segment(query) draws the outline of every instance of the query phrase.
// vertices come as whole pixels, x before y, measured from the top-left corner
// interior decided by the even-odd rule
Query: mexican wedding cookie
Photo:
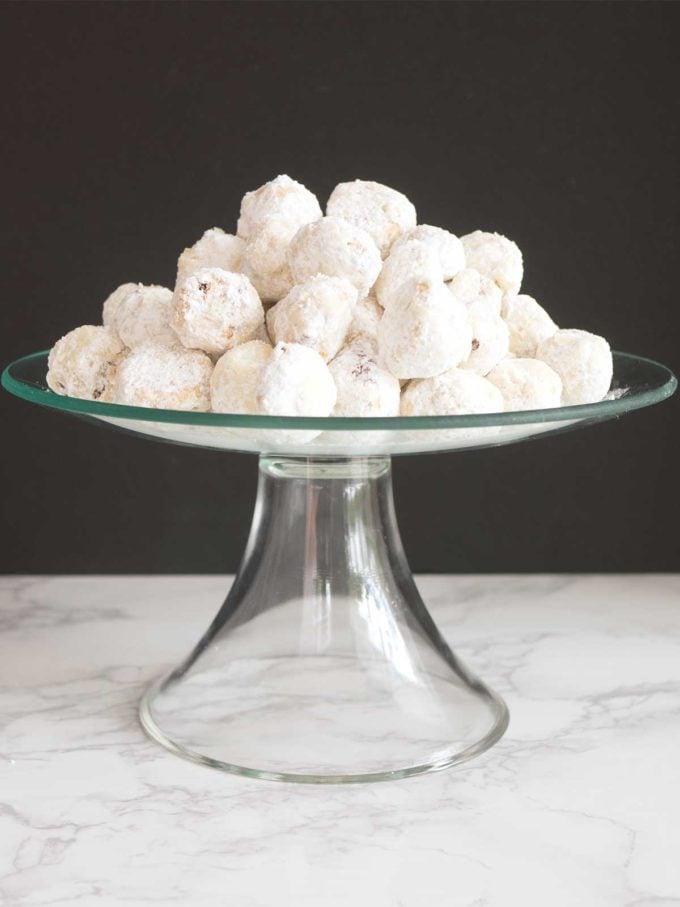
[[[58,394],[90,400],[108,400],[111,381],[124,348],[123,344],[113,329],[106,326],[85,325],[74,329],[59,340],[51,350],[48,359],[47,383],[50,389]]]
[[[423,378],[435,376],[462,363],[470,355],[472,344],[472,332],[465,306],[451,294],[444,283],[436,280],[412,281],[403,284],[401,290],[385,311],[378,327],[378,342],[380,357],[386,368],[398,379]]]
[[[383,259],[387,255],[393,242],[404,232],[416,226],[416,210],[412,203],[402,193],[376,182],[356,180],[336,185],[328,201],[326,211],[327,215],[338,217],[363,230],[370,235],[378,248]]]
[[[108,317],[108,322],[128,348],[134,348],[147,344],[153,344],[168,347],[180,345],[177,336],[170,326],[171,303],[173,295],[171,290],[158,286],[146,286],[139,284],[118,301],[113,314]]]
[[[449,281],[466,267],[464,248],[461,240],[453,234],[441,228],[428,225],[418,225],[402,234],[393,244],[390,251],[393,252],[404,243],[414,240],[422,243],[432,249],[437,258],[444,280]]]
[[[328,216],[299,229],[291,243],[288,252],[288,258],[294,281],[300,283],[318,274],[345,278],[355,287],[361,297],[366,295],[380,273],[382,262],[379,250],[369,234],[365,231],[338,217]]]
[[[506,293],[519,293],[523,275],[523,261],[521,251],[513,241],[499,234],[478,230],[460,238],[464,248],[467,267],[474,269],[492,280]]]
[[[242,200],[237,230],[239,237],[245,241],[240,269],[249,277],[264,303],[274,302],[286,295],[293,286],[293,279],[287,257],[288,245],[301,227],[322,217],[322,212],[316,197],[301,184],[284,174],[258,189],[247,193]]]
[[[447,285],[453,295],[468,306],[468,310],[488,314],[501,315],[503,294],[498,285],[472,268],[466,268],[458,273]]]
[[[180,347],[169,349],[165,347],[147,345],[131,351],[119,364],[112,383],[111,398],[113,402],[127,405],[187,411],[208,411],[210,407],[210,379],[213,368],[212,361],[205,353]]]
[[[468,309],[468,315],[472,331],[472,342],[470,355],[460,367],[473,371],[482,376],[486,375],[509,354],[509,334],[508,327],[500,316],[495,314],[476,309],[471,305]]]
[[[603,337],[581,330],[559,330],[539,345],[536,352],[537,359],[545,363],[560,376],[562,383],[562,404],[571,405],[593,403],[602,400],[609,390],[613,374],[613,361],[609,345]]]
[[[401,415],[406,416],[439,415],[460,415],[502,412],[504,408],[503,400],[499,391],[490,381],[470,371],[453,368],[441,374],[427,379],[411,381],[403,392],[401,400]]]
[[[178,281],[172,301],[171,326],[183,345],[188,348],[199,349],[209,353],[220,354],[237,345],[253,338],[263,324],[264,312],[259,296],[246,276],[226,271],[219,268],[206,268]]]
[[[534,358],[539,344],[544,340],[552,336],[558,329],[556,325],[545,310],[529,295],[507,295],[503,297],[502,308],[502,316],[510,331],[510,351],[519,357],[525,357]]]
[[[216,363],[210,380],[212,409],[216,412],[243,414],[260,414],[258,399],[260,387],[260,376],[263,368],[272,356],[272,346],[256,339],[227,351]]]
[[[352,317],[346,336],[346,345],[361,346],[368,348],[377,356],[378,346],[378,328],[383,312],[381,307],[373,296],[367,296],[357,302],[353,310]]]
[[[562,383],[558,374],[543,362],[534,359],[518,358],[508,358],[499,363],[486,377],[498,389],[503,398],[505,411],[515,411],[549,408],[560,406]]]
[[[317,275],[296,286],[281,300],[268,311],[266,320],[269,334],[273,342],[299,343],[315,350],[326,362],[334,357],[343,344],[352,318],[353,310],[357,300],[356,288],[347,279]]]
[[[378,301],[383,308],[387,308],[399,294],[404,284],[410,281],[421,282],[419,281],[443,282],[443,276],[437,252],[430,246],[415,239],[396,246],[386,258],[374,288],[374,292]]]
[[[400,406],[400,383],[395,377],[380,366],[365,349],[358,346],[345,348],[328,366],[337,390],[337,400],[331,415],[341,417],[367,417],[398,416]]]
[[[336,401],[336,387],[327,365],[316,351],[296,343],[279,343],[273,349],[260,374],[257,402],[261,412],[271,415],[284,416],[311,416],[324,417],[330,415]]]
[[[192,246],[184,250],[178,259],[177,268],[178,279],[189,276],[202,269],[216,267],[228,271],[236,272],[240,271],[245,242],[241,237],[228,234],[219,228],[212,228],[205,231],[201,238]]]

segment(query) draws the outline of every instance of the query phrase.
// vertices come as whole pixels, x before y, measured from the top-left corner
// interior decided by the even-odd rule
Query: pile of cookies
[[[524,263],[518,245],[501,235],[479,230],[461,237],[436,226],[418,225],[415,206],[400,192],[378,183],[359,180],[338,184],[328,200],[325,217],[314,194],[289,176],[280,176],[243,197],[235,236],[213,227],[179,256],[175,289],[130,283],[118,287],[103,304],[102,324],[78,327],[59,340],[50,352],[47,383],[54,392],[86,399],[175,410],[295,416],[342,416],[451,415],[537,409],[599,401],[608,393],[612,376],[612,355],[605,339],[582,330],[560,329],[535,299],[520,292]]]

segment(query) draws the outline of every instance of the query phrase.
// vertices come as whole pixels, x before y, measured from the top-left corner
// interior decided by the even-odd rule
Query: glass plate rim
[[[308,417],[251,415],[159,409],[93,401],[57,394],[48,389],[31,384],[13,375],[13,369],[48,356],[48,349],[17,358],[4,369],[1,379],[2,386],[11,394],[29,402],[72,414],[129,420],[215,427],[299,430],[312,429],[327,431],[376,431],[470,428],[514,425],[588,419],[608,418],[661,402],[671,396],[677,388],[677,379],[670,369],[655,360],[629,353],[613,351],[614,362],[636,362],[657,371],[662,384],[636,393],[594,403],[544,409],[467,415],[371,417]]]

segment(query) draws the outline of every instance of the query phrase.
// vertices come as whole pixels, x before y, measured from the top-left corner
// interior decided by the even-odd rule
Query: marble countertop
[[[7,578],[0,580],[0,711],[4,725],[0,746],[0,903],[4,905],[233,905],[237,907],[364,907],[667,907],[680,904],[680,576],[425,577],[418,584],[439,625],[464,661],[504,696],[511,710],[511,727],[500,743],[476,760],[448,771],[395,782],[344,787],[299,786],[232,777],[180,760],[145,738],[136,719],[137,700],[150,680],[187,653],[221,602],[228,581],[221,577]]]

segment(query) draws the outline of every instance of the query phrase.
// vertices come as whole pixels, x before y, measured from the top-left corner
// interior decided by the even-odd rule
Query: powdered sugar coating
[[[171,325],[184,347],[203,350],[210,353],[219,353],[252,339],[264,321],[264,311],[257,292],[245,275],[224,271],[218,268],[206,268],[178,281],[172,300]]]
[[[121,303],[130,295],[144,286],[140,283],[125,283],[114,290],[103,303],[102,312],[102,324],[108,327],[112,327],[116,312]]]
[[[489,314],[470,305],[467,310],[472,330],[472,348],[469,357],[461,364],[461,368],[468,369],[482,376],[487,375],[509,352],[509,332],[507,326],[501,317],[495,314]]]
[[[378,328],[378,340],[381,362],[399,379],[432,377],[458,365],[467,359],[471,352],[472,332],[465,306],[454,297],[441,281],[406,282],[385,311]]]
[[[399,415],[400,402],[400,385],[396,378],[380,366],[365,349],[359,346],[346,348],[328,365],[337,389],[337,399],[332,415],[351,417],[386,417]]]
[[[228,233],[219,228],[215,227],[205,231],[199,240],[191,247],[184,249],[178,260],[177,267],[177,279],[189,276],[204,268],[217,267],[230,272],[240,272],[242,255],[245,247],[244,239]]]
[[[124,350],[124,345],[111,327],[86,325],[74,329],[57,341],[49,353],[48,362],[47,383],[50,389],[56,393],[82,399],[106,401],[108,397],[110,384],[119,360]]]
[[[263,413],[284,416],[329,416],[336,400],[336,388],[327,365],[316,351],[298,344],[280,343],[273,348],[271,356],[261,372],[258,405]]]
[[[562,379],[562,404],[567,405],[587,404],[601,401],[609,390],[613,374],[613,360],[608,342],[603,337],[581,330],[560,330],[539,344],[535,354],[537,358],[552,368]]]
[[[498,364],[487,376],[488,380],[497,387],[503,398],[506,411],[517,411],[550,408],[559,406],[562,392],[562,383],[558,374],[543,362],[534,359],[522,358],[507,358]]]
[[[292,288],[289,293],[268,311],[266,320],[269,333],[274,343],[284,342],[301,344],[316,350],[327,363],[333,358],[344,343],[357,299],[357,289],[346,279],[321,275],[317,275]]]
[[[406,416],[435,415],[460,415],[502,412],[504,408],[500,392],[487,380],[471,371],[458,368],[453,368],[441,374],[430,378],[411,381],[402,393],[401,406],[401,415]]]
[[[416,226],[417,218],[415,208],[405,195],[380,183],[369,181],[356,180],[338,184],[329,198],[326,209],[327,214],[341,218],[366,232],[371,236],[379,250],[382,258],[386,257],[392,244],[403,232]]]
[[[209,357],[201,351],[177,347],[170,349],[166,347],[147,345],[131,351],[119,364],[111,388],[111,398],[115,403],[146,407],[187,411],[208,411],[210,407],[210,381],[213,365]]]
[[[272,347],[263,341],[253,340],[225,352],[216,363],[210,380],[212,410],[216,412],[243,414],[259,414],[260,409],[257,397],[260,389],[261,371],[272,356]]]
[[[281,232],[286,227],[289,240],[301,226],[322,217],[322,211],[317,199],[305,186],[284,174],[245,194],[241,203],[240,215],[237,226],[237,235],[247,241],[272,220],[278,221],[281,226]]]
[[[502,301],[502,292],[496,283],[473,268],[467,268],[458,273],[447,285],[454,296],[468,306],[472,310],[489,315],[501,315]]]
[[[463,244],[459,238],[445,229],[429,225],[419,225],[401,234],[390,247],[392,252],[406,242],[416,240],[430,247],[436,254],[444,281],[448,281],[464,269],[466,265]]]
[[[144,286],[140,284],[120,301],[116,308],[110,324],[128,348],[135,348],[149,343],[170,347],[179,345],[178,338],[170,326],[172,291],[161,286]]]
[[[271,303],[280,300],[292,289],[294,282],[287,258],[288,248],[295,231],[284,221],[272,219],[252,235],[245,247],[241,261],[241,270],[250,280],[264,303]]]
[[[328,216],[303,227],[296,233],[288,249],[288,259],[295,283],[299,283],[318,274],[345,278],[355,286],[360,296],[366,296],[380,272],[382,261],[377,247],[367,232],[337,217]]]
[[[417,240],[411,240],[395,246],[384,262],[374,287],[375,296],[382,307],[387,308],[393,300],[398,296],[403,285],[410,281],[418,282],[422,281],[443,282],[443,276],[438,254],[432,246]]]
[[[345,341],[347,346],[354,345],[360,345],[370,350],[375,358],[378,350],[378,328],[383,312],[382,308],[373,295],[369,295],[358,301],[353,310],[352,317]]]
[[[508,326],[510,333],[510,351],[521,357],[534,358],[539,344],[553,335],[559,329],[542,306],[532,297],[524,294],[518,295],[511,295],[507,294],[503,297],[502,308],[502,316]]]
[[[475,269],[495,282],[505,293],[519,293],[523,275],[523,261],[521,251],[513,241],[499,234],[477,230],[461,238],[465,253],[467,267]]]

